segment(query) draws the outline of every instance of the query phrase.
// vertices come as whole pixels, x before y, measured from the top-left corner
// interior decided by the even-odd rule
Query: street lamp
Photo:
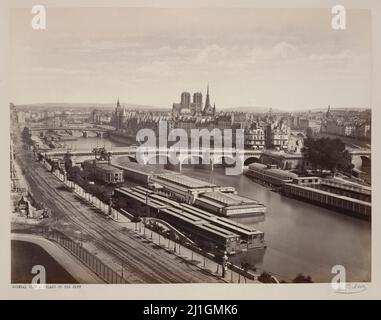
[[[226,274],[227,268],[227,262],[228,260],[227,253],[228,252],[224,251],[224,254],[222,258],[222,277],[224,278]]]

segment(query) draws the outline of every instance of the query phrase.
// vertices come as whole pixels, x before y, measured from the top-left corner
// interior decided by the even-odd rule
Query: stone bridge
[[[95,132],[98,137],[102,137],[108,134],[111,130],[100,126],[89,127],[81,126],[67,126],[63,127],[51,126],[46,126],[36,127],[30,126],[32,127],[27,127],[27,129],[30,133],[37,132],[38,132],[40,136],[44,136],[47,132],[64,133],[66,133],[70,135],[72,135],[74,130],[75,131],[82,132],[83,137],[87,137],[89,132]]]
[[[146,164],[158,164],[179,166],[180,172],[183,165],[210,165],[214,168],[214,165],[234,166],[237,160],[242,161],[243,166],[247,166],[252,163],[257,162],[265,150],[259,150],[247,149],[241,150],[233,148],[211,148],[207,150],[162,148],[145,148],[139,149],[135,146],[129,147],[114,147],[107,151],[112,157],[114,163],[120,164],[125,158],[131,161]],[[69,150],[57,149],[57,150],[37,152],[46,157],[62,157],[67,154],[74,158],[81,157],[89,157],[94,155],[93,149],[73,149]],[[370,163],[371,150],[367,149],[355,149],[348,150],[354,160]],[[301,154],[289,154],[285,153],[281,156],[302,159],[305,157]]]
[[[114,147],[107,152],[112,156],[114,162],[115,161],[120,162],[122,157],[127,158],[132,161],[147,164],[173,164],[180,165],[180,169],[183,164],[207,165],[214,164],[234,165],[237,159],[241,160],[246,165],[258,161],[263,151],[261,150],[237,150],[233,148],[217,149],[212,148],[208,150],[182,149],[162,148],[147,148],[138,150],[138,147]],[[57,149],[57,150],[37,152],[46,157],[62,157],[67,154],[73,157],[78,157],[93,156],[93,150],[89,149],[76,149],[68,150]]]

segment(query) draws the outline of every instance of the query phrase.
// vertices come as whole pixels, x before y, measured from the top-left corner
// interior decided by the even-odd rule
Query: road
[[[67,190],[62,183],[37,162],[32,156],[30,151],[22,150],[20,143],[17,143],[17,159],[25,173],[25,177],[32,193],[36,200],[42,202],[52,210],[52,217],[49,224],[70,235],[80,234],[86,248],[92,248],[99,257],[117,271],[121,266],[123,260],[123,269],[125,278],[131,283],[203,283],[222,282],[220,279],[173,255],[162,249],[154,247],[149,242],[144,242],[135,235],[132,231],[128,232],[123,226],[112,220],[107,220],[91,206],[78,198],[75,194]]]

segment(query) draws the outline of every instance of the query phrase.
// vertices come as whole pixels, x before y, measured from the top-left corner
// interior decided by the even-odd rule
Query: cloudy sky
[[[11,97],[15,104],[49,102],[114,103],[119,95],[122,102],[171,108],[173,102],[178,102],[181,91],[206,91],[206,85],[210,83],[211,99],[219,109],[246,106],[272,107],[287,110],[331,106],[337,107],[358,106],[370,107],[371,40],[369,12],[364,10],[347,11],[347,30],[338,32],[331,28],[332,15],[329,9],[185,9],[84,8],[80,9],[47,9],[47,30],[37,32],[31,28],[32,15],[29,9],[13,9],[11,17]]]

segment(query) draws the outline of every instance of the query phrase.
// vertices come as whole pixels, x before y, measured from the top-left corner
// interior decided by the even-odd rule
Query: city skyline
[[[21,9],[12,11],[11,99],[15,104],[54,103],[86,103],[113,104],[119,95],[121,102],[170,109],[174,100],[182,91],[204,93],[208,81],[213,99],[220,110],[238,107],[257,107],[279,109],[286,111],[324,108],[329,105],[333,108],[370,107],[370,76],[371,72],[370,15],[366,10],[347,10],[348,27],[345,31],[333,31],[330,26],[330,11],[321,9],[305,10],[233,9],[103,9],[82,10],[84,9],[49,9],[47,29],[41,32],[30,29],[30,11]],[[70,26],[66,23],[68,15],[71,19]],[[268,23],[273,19],[277,24]]]

